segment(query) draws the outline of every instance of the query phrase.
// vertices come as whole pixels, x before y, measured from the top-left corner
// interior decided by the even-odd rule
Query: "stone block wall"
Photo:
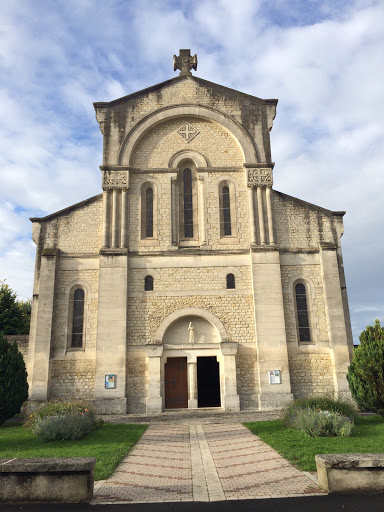
[[[299,398],[314,395],[328,395],[333,398],[334,388],[333,371],[331,357],[330,353],[300,353],[297,351],[290,351],[289,358],[289,366],[292,392],[295,398]]]
[[[326,242],[337,243],[336,235],[333,224],[333,219],[330,211],[328,214],[318,207],[309,204],[287,195],[274,191],[273,196],[273,208],[275,223],[276,240],[280,248],[297,249],[318,248],[321,242]]]
[[[95,373],[95,361],[88,359],[83,359],[79,360],[52,360],[50,370],[50,388],[49,399],[75,399],[90,400],[94,399]]]
[[[146,397],[148,393],[148,365],[145,350],[140,347],[131,347],[127,354],[127,397],[128,406],[127,404],[128,413],[142,413],[146,411]]]
[[[240,346],[236,359],[237,383],[237,388],[240,399],[240,406],[241,410],[258,408],[258,394],[259,390],[258,375],[258,368],[256,354],[256,349],[245,349]]]
[[[68,324],[68,318],[70,303],[70,291],[77,285],[81,285],[86,289],[85,304],[85,341],[84,346],[86,350],[95,349],[96,345],[97,317],[97,313],[98,301],[97,297],[98,291],[98,270],[60,270],[57,272],[55,292],[55,303],[53,321],[51,349],[54,355],[59,354],[63,355],[68,345],[68,332],[72,328]]]
[[[26,363],[26,357],[28,352],[29,338],[29,334],[25,334],[27,335],[6,335],[5,337],[9,343],[11,343],[16,342],[18,347],[19,352],[23,355],[24,360]]]

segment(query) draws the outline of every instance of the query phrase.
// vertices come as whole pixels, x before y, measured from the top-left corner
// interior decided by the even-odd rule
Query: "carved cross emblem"
[[[191,69],[197,70],[197,55],[191,56],[190,49],[179,49],[179,56],[174,55],[173,58],[174,72],[178,69],[180,70],[179,76],[192,76]]]
[[[188,143],[197,135],[200,133],[196,128],[186,121],[177,131],[178,134]]]

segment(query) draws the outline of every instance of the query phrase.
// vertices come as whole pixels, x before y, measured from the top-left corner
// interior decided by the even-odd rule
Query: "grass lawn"
[[[122,459],[133,447],[147,428],[147,425],[114,424],[105,424],[98,429],[88,434],[83,438],[77,441],[65,441],[43,442],[36,438],[31,430],[20,425],[4,425],[0,427],[0,458],[24,458],[47,457],[95,457],[97,460],[95,468],[95,480],[102,480],[108,478]]]
[[[280,454],[301,470],[310,471],[316,471],[315,454],[338,453],[384,453],[384,418],[377,416],[371,416],[367,417],[361,417],[357,419],[352,437],[313,438],[300,433],[296,430],[287,428],[283,426],[281,420],[253,422],[243,424],[273,448]]]

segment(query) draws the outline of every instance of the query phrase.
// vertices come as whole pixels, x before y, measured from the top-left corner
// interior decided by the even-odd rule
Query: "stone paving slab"
[[[213,501],[316,495],[324,493],[308,474],[301,472],[241,424],[155,424],[150,426],[131,452],[125,458],[111,477],[96,487],[93,504],[196,501],[204,502]]]

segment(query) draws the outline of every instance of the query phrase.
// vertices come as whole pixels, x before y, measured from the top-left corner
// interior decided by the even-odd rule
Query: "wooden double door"
[[[188,408],[188,390],[187,361],[187,357],[175,357],[168,359],[165,365],[165,409],[171,409]],[[219,363],[217,362],[216,357],[197,357],[197,377],[198,407],[220,407],[221,402],[220,397]]]

